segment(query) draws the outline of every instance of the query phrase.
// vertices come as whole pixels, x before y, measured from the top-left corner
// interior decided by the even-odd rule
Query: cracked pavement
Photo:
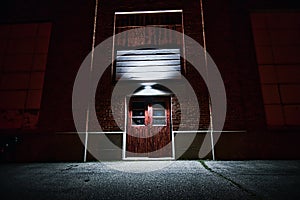
[[[32,163],[0,164],[0,199],[58,199],[62,200],[67,199],[179,199],[300,199],[300,194],[299,190],[300,182],[300,161],[257,161],[147,161],[136,161],[72,163]]]

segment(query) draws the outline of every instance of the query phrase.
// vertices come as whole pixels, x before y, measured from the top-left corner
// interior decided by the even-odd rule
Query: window
[[[182,11],[161,11],[159,12],[143,12],[121,13],[115,13],[114,52],[114,56],[115,60],[113,69],[114,73],[114,78],[117,82],[122,77],[123,80],[151,80],[176,79],[181,77],[182,67],[184,63],[181,59],[181,53],[183,53],[183,37],[167,31],[165,29],[175,30],[182,33]],[[166,28],[164,29],[139,29],[138,28],[151,27]],[[132,30],[125,34],[119,35],[117,34],[128,30]]]
[[[272,12],[270,13],[251,13],[252,28],[256,51],[256,56],[259,70],[263,98],[264,102],[267,124],[270,126],[300,126],[300,40],[300,12]]]
[[[143,125],[141,126],[145,125],[145,106],[144,102],[133,102],[132,107],[132,125]]]
[[[51,28],[51,23],[32,23],[30,24],[17,24],[1,25],[0,28],[0,129],[5,129],[34,128],[37,124],[39,113],[42,94],[47,57]]]
[[[142,49],[138,50],[123,50],[117,51],[116,66],[116,79],[118,80],[122,77],[123,79],[140,80],[150,80],[169,79],[173,79],[180,78],[181,65],[180,60],[180,49]]]
[[[153,102],[152,109],[152,125],[165,126],[166,124],[166,111],[165,109],[166,107],[164,102],[155,102],[154,104]]]
[[[144,101],[133,101],[131,104],[131,125],[134,126],[144,126],[148,125],[157,126],[165,126],[167,125],[166,108],[166,103],[164,102],[159,102],[146,100]]]

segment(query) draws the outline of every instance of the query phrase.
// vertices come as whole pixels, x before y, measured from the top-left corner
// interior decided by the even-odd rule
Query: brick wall
[[[207,50],[216,63],[224,81],[227,97],[227,115],[224,129],[229,131],[240,130],[246,130],[243,133],[239,132],[223,133],[216,147],[216,155],[218,159],[287,158],[300,158],[294,146],[298,146],[299,136],[292,130],[284,132],[268,131],[266,124],[258,69],[256,59],[253,36],[251,31],[250,10],[255,9],[277,9],[281,7],[280,2],[249,0],[245,3],[237,0],[233,1],[223,1],[211,0],[204,2],[204,13],[206,32]],[[3,130],[0,134],[21,135],[23,143],[17,149],[17,160],[25,161],[54,160],[82,160],[82,153],[83,146],[78,137],[75,130],[72,113],[72,94],[74,81],[80,65],[91,50],[92,46],[94,2],[81,0],[75,1],[52,1],[42,2],[33,0],[28,3],[9,3],[7,12],[2,12],[0,22],[4,24],[19,23],[52,22],[52,28],[48,54],[38,127],[34,132]],[[146,1],[134,0],[112,1],[104,0],[99,2],[96,35],[96,45],[113,35],[113,26],[114,12],[123,11],[183,9],[185,33],[201,44],[203,44],[202,37],[200,7],[199,2],[195,0],[181,1],[164,1],[154,0]],[[122,112],[125,106],[123,97],[116,97],[117,105],[114,105],[117,118],[113,117],[111,98],[114,85],[111,74],[111,68],[108,66],[98,85],[95,102],[98,120],[103,130],[108,131],[116,131],[124,129],[124,116]],[[207,129],[209,122],[208,95],[207,89],[201,77],[188,62],[185,75],[196,92],[201,112],[199,129]],[[173,128],[176,129],[181,120],[180,112],[184,107],[189,108],[188,98],[183,104],[179,105],[174,95],[172,101]],[[198,158],[198,154],[204,135],[198,134],[188,151],[181,158]],[[122,135],[114,135],[109,137],[117,147],[122,144]],[[191,117],[184,126],[187,130],[194,121]],[[286,3],[284,7],[289,9],[294,8],[294,5]],[[191,47],[187,44],[185,53],[191,53]],[[120,152],[116,148],[112,155],[118,157]],[[93,136],[94,141],[101,140],[101,136]],[[184,139],[184,135],[178,135],[177,140]],[[187,150],[179,147],[178,152]],[[211,159],[211,154],[206,157]],[[286,148],[278,148],[282,145]],[[106,151],[111,147],[105,147]],[[90,155],[88,159],[94,159]]]

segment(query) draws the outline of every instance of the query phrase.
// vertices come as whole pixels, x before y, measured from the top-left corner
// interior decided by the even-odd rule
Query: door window
[[[153,102],[152,109],[152,125],[157,126],[166,126],[166,114],[165,107],[166,107],[164,102],[155,102],[154,104]]]
[[[166,120],[166,107],[165,102],[151,102],[153,103],[141,101],[136,101],[138,102],[132,102],[132,108],[131,125],[134,126],[143,126],[147,125],[160,126],[165,126],[167,125]]]
[[[133,102],[132,107],[132,125],[135,126],[144,126],[145,124],[145,103],[143,102]]]

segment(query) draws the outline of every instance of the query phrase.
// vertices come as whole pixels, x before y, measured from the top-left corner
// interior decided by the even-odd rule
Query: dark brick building
[[[242,1],[231,1],[203,0],[203,7],[200,0],[174,1],[143,0],[120,1],[94,0],[60,1],[14,0],[1,2],[0,35],[0,123],[1,161],[82,161],[84,157],[86,132],[89,132],[87,146],[94,150],[87,155],[87,160],[100,159],[126,159],[130,158],[181,159],[213,158],[212,151],[202,157],[199,153],[210,133],[211,119],[217,118],[218,113],[210,114],[210,102],[208,89],[203,77],[189,61],[183,58],[197,55],[191,43],[170,30],[182,33],[204,46],[216,65],[223,79],[226,93],[227,111],[223,130],[212,130],[215,137],[220,136],[214,148],[215,159],[299,159],[300,91],[300,21],[299,6],[291,1],[252,0]],[[87,120],[86,112],[79,112],[82,118],[82,129],[76,130],[74,122],[74,84],[80,68],[84,62],[91,63],[91,78],[96,68],[106,68],[99,80],[94,97],[88,107],[96,111],[96,123],[101,126],[101,130],[94,126],[95,120]],[[160,82],[165,79],[185,95],[186,88],[178,74],[188,81],[196,96],[199,106],[198,108],[187,94],[180,102],[176,93]],[[98,62],[97,46],[111,37],[111,46],[103,54],[111,64],[107,67]],[[137,90],[132,94],[113,94],[116,86],[132,83]],[[187,146],[184,141],[192,138],[191,144]],[[205,65],[203,56],[199,60]],[[145,93],[148,89],[154,93]],[[188,115],[183,115],[184,109]]]

